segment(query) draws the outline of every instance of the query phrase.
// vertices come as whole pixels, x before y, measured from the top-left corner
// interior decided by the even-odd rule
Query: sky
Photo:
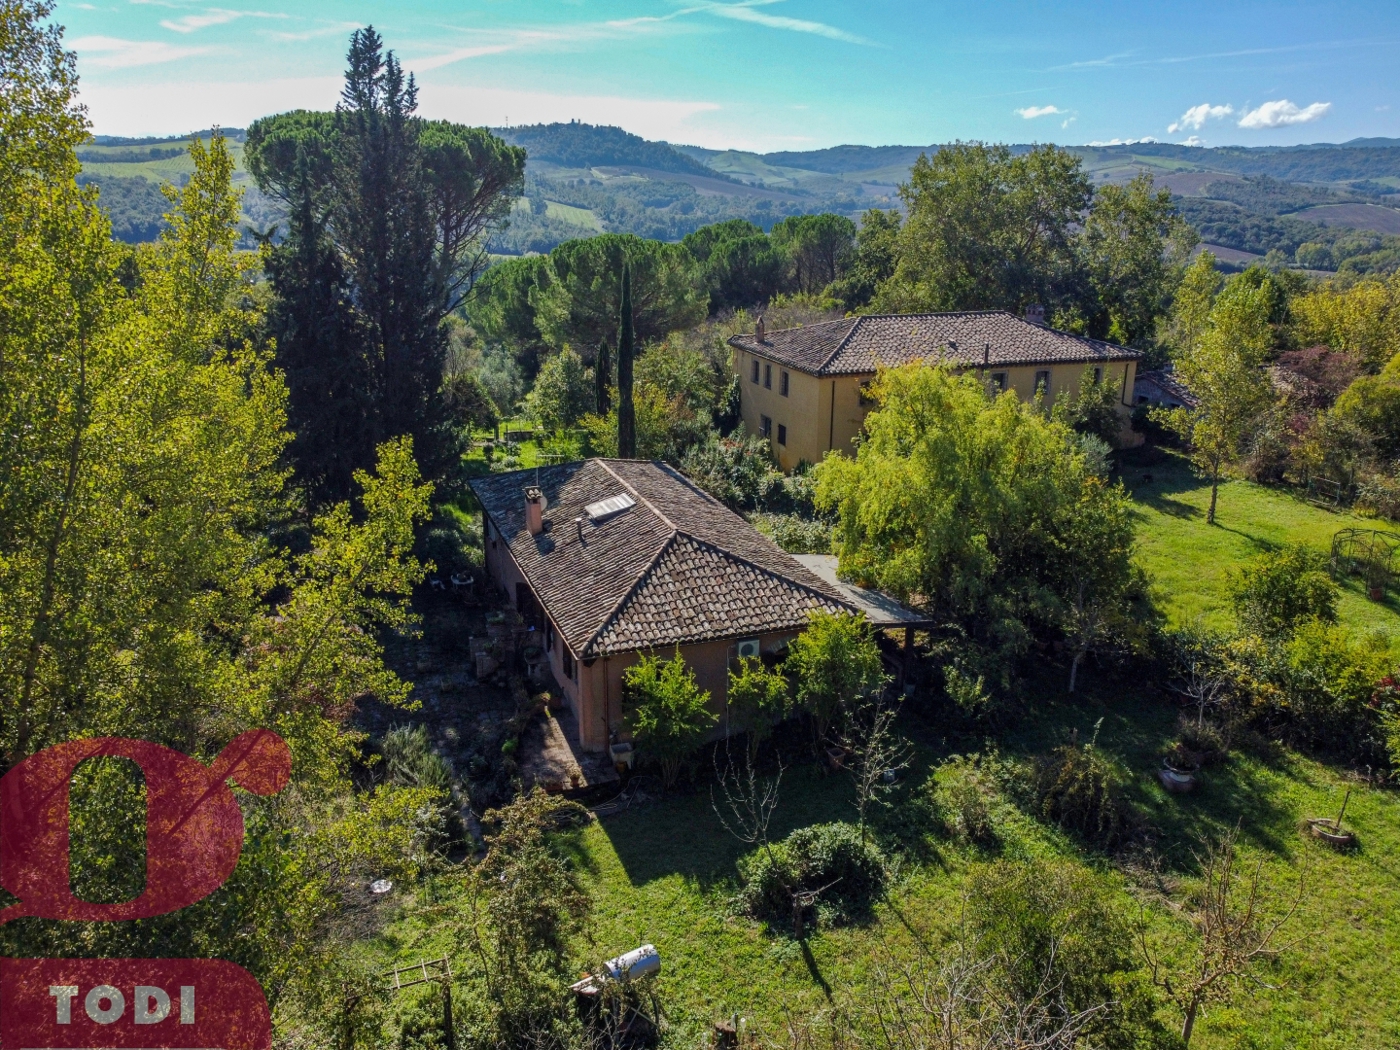
[[[957,139],[1082,144],[1151,139],[1209,145],[1280,145],[1400,134],[1400,1],[1300,2],[1293,0],[1131,0],[502,0],[222,0],[228,7],[184,0],[60,0],[56,15],[78,60],[81,94],[98,135],[174,135],[215,125],[242,128],[258,116],[296,108],[332,108],[338,95],[348,37],[356,27],[373,24],[420,84],[420,113],[431,118],[497,126],[573,120],[616,125],[653,140],[758,151],[817,149],[846,143],[924,145]]]

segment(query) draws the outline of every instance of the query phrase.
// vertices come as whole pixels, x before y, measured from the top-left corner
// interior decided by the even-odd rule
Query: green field
[[[1218,629],[1230,625],[1230,615],[1224,595],[1227,574],[1245,559],[1285,543],[1298,541],[1329,555],[1334,533],[1349,527],[1389,529],[1385,522],[1315,506],[1289,492],[1234,479],[1221,484],[1215,527],[1204,524],[1211,491],[1182,458],[1168,453],[1166,460],[1144,465],[1131,452],[1125,459],[1124,480],[1135,498],[1138,520],[1139,559],[1156,584],[1158,602],[1172,624],[1199,618]],[[1400,638],[1400,603],[1390,594],[1384,604],[1370,601],[1358,580],[1345,581],[1338,611],[1343,622],[1359,630],[1379,630]]]
[[[551,201],[546,201],[548,217],[560,220],[584,228],[602,232],[603,228],[602,222],[592,210]]]

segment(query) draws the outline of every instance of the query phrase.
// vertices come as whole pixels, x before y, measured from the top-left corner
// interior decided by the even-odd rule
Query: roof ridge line
[[[835,598],[785,574],[779,572],[684,530],[677,530],[676,535],[713,550],[731,560],[769,576],[785,581],[793,586],[828,600],[835,600],[848,607],[850,603],[843,597]],[[781,553],[790,558],[793,557],[778,548]],[[794,558],[794,564],[801,566]]]
[[[643,495],[621,476],[611,469],[606,459],[600,458],[596,461],[615,479],[653,512],[663,522],[671,529],[673,534],[679,531],[674,522],[659,510]]]
[[[603,618],[581,648],[580,657],[594,647],[602,633],[616,618],[643,582],[657,566],[665,552],[675,544],[677,537],[683,535],[673,527],[673,532],[658,549],[649,561],[635,577],[625,592]]]
[[[600,636],[618,617],[644,581],[655,569],[666,552],[674,548],[678,539],[683,538],[713,551],[725,558],[762,574],[782,581],[822,600],[859,612],[858,608],[842,596],[833,596],[743,557],[683,530],[678,529],[658,551],[652,560],[633,582],[626,593],[608,614],[584,646],[585,652],[596,644]]]
[[[820,375],[831,362],[844,348],[858,329],[866,315],[857,315],[846,334],[829,355],[816,369],[816,374]]]

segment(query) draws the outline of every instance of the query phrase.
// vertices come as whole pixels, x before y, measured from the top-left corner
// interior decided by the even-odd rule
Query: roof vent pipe
[[[536,486],[531,486],[524,489],[526,513],[526,526],[531,536],[538,536],[543,530],[543,513],[546,505],[546,501],[540,488]]]

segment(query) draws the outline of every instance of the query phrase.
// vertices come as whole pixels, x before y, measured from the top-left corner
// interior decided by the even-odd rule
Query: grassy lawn
[[[1124,480],[1136,500],[1139,526],[1139,557],[1159,590],[1159,604],[1174,624],[1200,617],[1215,627],[1225,628],[1233,621],[1225,597],[1225,578],[1231,569],[1257,553],[1290,542],[1301,542],[1329,555],[1334,533],[1349,527],[1389,529],[1387,523],[1348,512],[1335,512],[1312,505],[1289,492],[1235,479],[1221,484],[1215,526],[1204,524],[1210,496],[1209,484],[1197,477],[1183,458],[1171,454],[1167,461],[1137,467],[1130,456],[1123,469]],[[1339,609],[1342,621],[1359,630],[1379,630],[1400,638],[1400,605],[1392,594],[1382,604],[1369,600],[1359,579],[1346,580]]]
[[[1267,910],[1283,907],[1303,874],[1306,895],[1286,934],[1287,952],[1227,1006],[1213,1007],[1199,1023],[1192,1046],[1212,1050],[1354,1047],[1379,1049],[1400,1046],[1400,973],[1393,965],[1400,942],[1400,793],[1365,785],[1322,763],[1265,743],[1236,752],[1190,796],[1167,795],[1153,774],[1176,727],[1177,709],[1148,681],[1089,668],[1081,695],[1064,694],[1067,667],[1049,662],[1032,669],[1027,716],[994,743],[1006,757],[1023,763],[1068,739],[1072,729],[1086,740],[1099,724],[1098,746],[1116,759],[1151,830],[1145,851],[1131,865],[1110,863],[1006,803],[998,811],[999,846],[990,852],[957,845],[929,826],[921,839],[884,840],[899,869],[892,891],[867,924],[817,929],[804,945],[733,912],[744,849],[724,831],[712,810],[708,769],[697,775],[697,786],[567,835],[560,844],[573,857],[594,899],[593,940],[579,947],[579,959],[601,959],[650,941],[664,959],[660,991],[678,1046],[699,1045],[711,1021],[737,1013],[776,1036],[787,1017],[807,1015],[874,990],[879,961],[897,962],[913,955],[916,937],[940,946],[957,928],[968,867],[996,856],[1055,855],[1093,867],[1113,883],[1126,915],[1144,915],[1164,944],[1185,944],[1187,926],[1162,900],[1181,901],[1191,884],[1202,839],[1239,824],[1247,866],[1259,860],[1270,890]],[[1124,470],[1139,506],[1141,558],[1156,580],[1164,608],[1174,621],[1200,615],[1225,626],[1223,583],[1226,568],[1271,545],[1299,539],[1325,551],[1335,530],[1368,520],[1318,509],[1279,491],[1234,481],[1221,488],[1218,527],[1203,524],[1209,492],[1179,459]],[[773,837],[813,823],[854,819],[850,782],[795,758],[783,782]],[[905,799],[948,754],[987,748],[992,742],[953,736],[926,701],[916,696],[904,721],[918,754],[898,797]],[[380,962],[412,962],[449,946],[442,922],[418,920],[410,906],[371,948]],[[1348,785],[1353,789],[1346,820],[1360,835],[1360,848],[1346,855],[1329,851],[1298,833],[1302,817],[1336,814]],[[1355,628],[1400,632],[1400,612],[1370,601],[1353,585],[1344,596],[1341,615]],[[1164,1007],[1164,1022],[1179,1026],[1178,1014]]]
[[[1302,838],[1296,826],[1302,817],[1336,812],[1347,784],[1333,769],[1284,751],[1237,754],[1192,796],[1167,796],[1151,774],[1175,724],[1175,711],[1129,682],[1099,680],[1073,704],[1064,700],[1061,668],[1047,668],[1032,715],[1001,741],[1003,753],[1012,758],[1043,752],[1077,728],[1084,740],[1102,718],[1098,745],[1114,754],[1131,778],[1130,790],[1156,831],[1152,848],[1165,884],[1178,899],[1202,837],[1239,823],[1247,860],[1261,859],[1276,902],[1286,899],[1304,872],[1307,898],[1289,928],[1290,951],[1260,975],[1270,987],[1250,989],[1200,1022],[1193,1048],[1393,1047],[1400,1043],[1400,972],[1390,965],[1400,945],[1400,795],[1354,783],[1347,819],[1361,835],[1361,848],[1350,854],[1333,853]],[[1157,880],[1142,867],[1121,871],[1007,805],[1000,811],[1000,848],[990,853],[954,845],[931,831],[921,848],[901,851],[899,881],[870,924],[815,931],[805,946],[734,913],[729,902],[738,887],[737,866],[744,849],[722,830],[712,810],[706,777],[697,788],[584,828],[564,840],[596,902],[592,942],[579,947],[580,959],[603,958],[650,941],[663,955],[662,998],[680,1046],[695,1045],[711,1021],[737,1013],[774,1034],[789,1015],[805,1015],[873,989],[876,961],[909,958],[916,935],[939,946],[956,928],[968,865],[995,856],[1060,855],[1094,867],[1116,884],[1125,913],[1137,917],[1140,901],[1156,901]],[[825,821],[853,819],[849,781],[797,763],[785,776],[774,832]],[[412,962],[449,946],[441,925],[415,922],[411,910],[375,945],[382,961]],[[908,727],[919,741],[919,763],[906,780],[906,792],[948,753],[980,743],[944,739],[935,723],[915,718]],[[1179,943],[1184,927],[1158,904],[1150,904],[1148,914],[1156,932]]]

